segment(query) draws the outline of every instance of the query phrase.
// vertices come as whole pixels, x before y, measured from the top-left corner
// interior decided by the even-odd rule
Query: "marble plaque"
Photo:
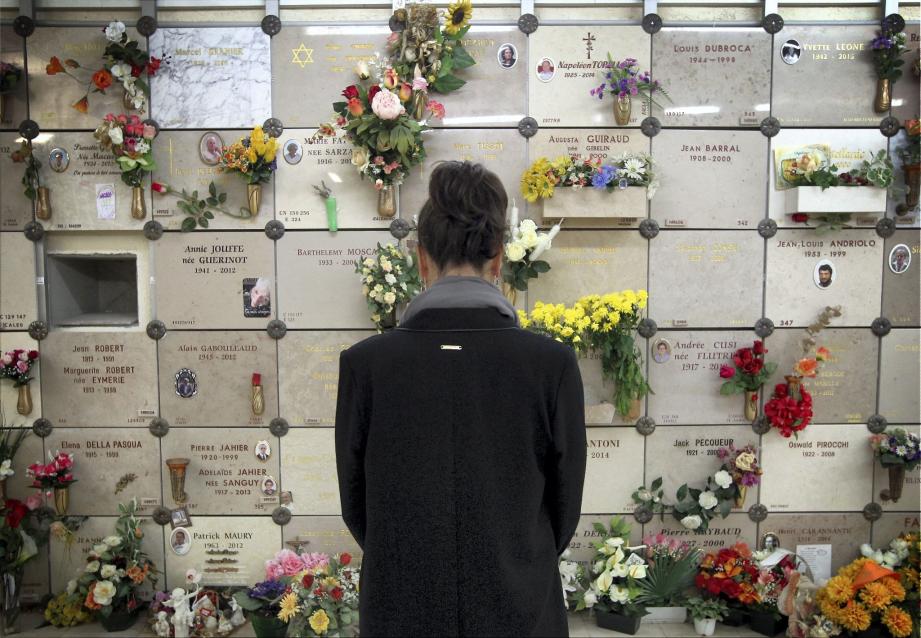
[[[609,528],[613,514],[597,515],[582,515],[568,548],[570,552],[570,559],[588,566],[597,552],[592,542],[600,540],[601,536],[592,526],[597,522]],[[643,536],[642,527],[631,515],[620,515],[631,524],[630,539],[631,545],[639,545]]]
[[[519,207],[523,210],[524,201],[518,185],[522,174],[529,164],[542,157],[553,160],[561,156],[571,155],[583,158],[599,159],[603,162],[608,162],[626,153],[649,153],[650,147],[648,139],[638,131],[634,130],[599,129],[568,129],[564,130],[542,129],[529,141],[528,160],[527,165],[518,172],[516,184],[509,192],[520,202]],[[565,228],[637,227],[641,219],[647,216],[646,206],[636,212],[636,217],[600,218],[585,218],[571,219],[566,222]],[[541,223],[545,216],[545,199],[534,203],[527,203],[527,216]],[[611,197],[618,196],[614,192]]]
[[[883,415],[892,423],[921,423],[921,412],[918,389],[921,384],[919,377],[919,351],[921,351],[921,329],[896,329],[881,340],[879,413]]]
[[[362,178],[356,167],[351,162],[352,144],[344,138],[313,138],[316,129],[286,129],[282,137],[276,176],[277,204],[277,218],[284,223],[287,229],[329,229],[325,200],[315,190],[313,186],[321,187],[324,182],[336,198],[337,210],[337,228],[388,228],[392,218],[381,217],[376,211],[378,194],[371,181]]]
[[[776,189],[775,152],[779,149],[791,149],[813,144],[828,145],[831,149],[831,160],[838,169],[839,174],[861,166],[863,160],[879,151],[887,149],[887,140],[875,129],[854,130],[844,129],[783,129],[771,140],[768,178],[769,216],[781,227],[809,228],[816,226],[815,222],[793,222],[792,215],[795,211],[786,209],[786,191]],[[882,214],[854,214],[847,225],[873,228]],[[839,186],[833,188],[861,188],[853,187]]]
[[[812,423],[796,438],[784,438],[774,431],[763,438],[761,459],[764,472],[761,488],[761,502],[771,513],[788,511],[797,512],[846,511],[858,512],[871,500],[873,464],[875,460],[869,449],[867,429],[859,425],[839,425]]]
[[[731,444],[739,448],[749,444],[758,446],[758,437],[748,426],[711,426],[704,428],[693,426],[659,426],[652,435],[647,438],[646,465],[646,486],[650,485],[653,479],[662,476],[666,503],[674,503],[677,489],[685,483],[694,488],[704,488],[707,478],[720,470],[721,462],[717,454],[718,449]],[[745,508],[756,502],[757,488],[749,490]]]
[[[277,297],[273,279],[274,267],[273,242],[261,231],[212,233],[206,232],[165,234],[156,244],[156,279],[157,317],[169,328],[219,328],[226,329],[263,328],[276,315]],[[257,300],[251,290],[257,287],[268,293]]]
[[[392,237],[387,231],[351,231],[338,233],[331,237],[325,234],[305,232],[288,232],[277,242],[278,252],[277,260],[279,280],[279,288],[286,291],[279,317],[291,328],[318,328],[363,329],[373,327],[366,301],[362,293],[359,275],[355,273],[355,261],[375,253],[377,244],[395,243]]]
[[[590,95],[589,91],[601,85],[605,80],[608,53],[616,61],[632,58],[637,59],[641,71],[650,71],[650,36],[639,29],[629,26],[544,26],[529,37],[527,68],[530,116],[535,118],[540,126],[614,126],[613,105],[617,101],[608,94],[601,100]],[[649,114],[646,101],[636,98],[633,103],[629,126],[638,126],[641,120]]]
[[[764,240],[756,232],[712,231],[663,231],[650,243],[649,314],[659,326],[688,327],[726,327],[737,328],[753,326],[761,314],[761,290],[764,247]],[[718,282],[719,294],[713,294],[713,282]],[[728,305],[726,299],[733,299]]]
[[[63,451],[74,455],[75,466],[74,471],[79,481],[70,491],[69,515],[118,516],[118,505],[137,497],[139,513],[149,515],[160,502],[160,443],[154,436],[141,428],[121,431],[95,428],[62,428],[54,429],[44,442],[49,452]],[[119,482],[126,482],[120,490]]]
[[[385,54],[386,39],[391,33],[387,26],[360,25],[308,26],[286,25],[279,34],[271,38],[273,101],[273,115],[282,120],[288,128],[304,127],[313,128],[333,117],[332,103],[340,100],[343,88],[358,82],[358,78],[354,70],[359,61],[370,61],[376,53]]]
[[[231,518],[212,516],[198,516],[193,519],[193,525],[187,529],[191,536],[191,542],[187,554],[178,555],[172,551],[167,536],[166,562],[166,589],[181,586],[185,581],[186,570],[194,568],[202,574],[201,586],[249,586],[264,579],[265,575],[264,563],[274,555],[281,547],[282,528],[275,524],[269,516],[244,516]],[[231,554],[207,554],[208,550],[225,550],[237,553]],[[233,563],[208,563],[207,560],[220,560],[231,558]],[[165,531],[168,537],[170,531],[168,526]]]
[[[448,130],[434,131],[426,135],[425,139],[427,159],[420,168],[413,171],[400,190],[400,203],[401,217],[411,219],[419,214],[428,196],[428,185],[431,172],[439,161],[454,160],[480,163],[499,176],[508,194],[510,206],[514,198],[521,212],[525,209],[525,203],[519,191],[521,177],[527,166],[527,141],[515,130]],[[465,92],[467,86],[457,92]]]
[[[918,533],[921,526],[921,515],[914,513],[894,513],[884,512],[881,518],[873,523],[872,536],[872,543],[875,548],[886,548],[891,540],[899,535],[913,532]]]
[[[21,121],[26,119],[27,112],[26,103],[27,99],[26,80],[27,71],[24,62],[25,43],[21,37],[16,35],[14,30],[10,25],[0,26],[0,59],[7,64],[12,64],[21,71],[20,77],[13,91],[4,96],[6,102],[3,119],[0,123],[0,129],[16,129]]]
[[[863,518],[862,514],[776,514],[772,512],[766,521],[761,524],[760,534],[773,533],[777,535],[783,548],[795,552],[797,545],[809,545],[816,544],[831,545],[831,567],[833,575],[839,569],[852,561],[859,554],[859,545],[869,542],[871,523]]]
[[[262,122],[271,115],[271,85],[270,38],[258,27],[239,26],[231,27],[159,28],[149,39],[151,55],[168,60],[151,80],[151,116],[164,128],[249,128]]]
[[[717,518],[711,521],[707,530],[700,530],[692,531],[683,527],[681,523],[670,514],[666,515],[663,522],[658,517],[644,526],[644,532],[646,536],[662,533],[708,552],[714,552],[723,547],[730,547],[739,542],[743,542],[753,547],[756,540],[756,524],[750,520],[745,512],[730,513],[726,519]]]
[[[218,331],[199,332],[169,331],[158,343],[158,353],[161,415],[174,426],[213,427],[246,426],[268,426],[269,421],[278,414],[278,397],[276,343],[265,331],[240,332]],[[189,369],[194,372],[197,393],[187,398],[180,396],[176,376],[181,369]],[[253,413],[252,396],[252,376],[255,372],[260,374],[264,405],[262,414]]]
[[[878,354],[879,340],[867,329],[827,328],[820,333],[817,339],[818,345],[826,347],[830,352],[830,358],[823,364],[816,378],[803,378],[803,384],[813,396],[813,423],[843,423],[862,424],[873,413],[876,402],[876,384],[873,378]],[[784,383],[784,375],[792,374],[793,367],[804,355],[800,341],[807,336],[805,330],[774,330],[776,331],[764,341],[769,351],[768,358],[778,364],[777,370],[765,385],[765,394],[772,393],[775,384]],[[845,314],[839,321],[850,323]]]
[[[884,241],[883,258],[884,256],[883,276],[882,315],[890,320],[894,326],[914,326],[921,323],[921,315],[917,293],[921,284],[921,238],[917,230],[900,230]],[[904,245],[904,249],[895,250],[898,245]],[[908,258],[904,256],[907,252]]]
[[[41,134],[33,144],[33,153],[42,164],[41,175],[43,185],[49,188],[53,212],[50,220],[41,222],[47,230],[65,231],[110,230],[141,230],[144,222],[131,216],[132,188],[122,181],[121,172],[110,151],[101,150],[92,132],[54,132]],[[97,208],[97,188],[100,184],[114,187],[115,215],[113,219],[101,218]],[[53,149],[63,149],[69,159],[65,172],[57,172],[49,169],[49,156]],[[144,178],[144,196],[150,210],[149,178]]]
[[[190,462],[187,467],[184,490],[187,496],[185,504],[196,526],[198,519],[195,515],[245,515],[270,514],[278,504],[279,462],[278,441],[270,436],[266,428],[225,428],[218,433],[194,428],[173,427],[162,440],[162,483],[164,506],[172,508],[182,505],[172,492],[170,472],[164,461],[171,458],[188,458]],[[270,440],[271,454],[264,462],[255,455],[256,443],[261,440]],[[263,484],[269,477],[275,485],[272,494],[263,493]]]
[[[664,126],[701,126],[756,127],[770,112],[771,36],[761,28],[717,27],[708,26],[699,28],[664,28],[653,39],[653,77],[660,82],[672,98],[671,102],[658,100],[663,108],[653,105],[653,115],[659,118]]]
[[[10,157],[11,153],[19,149],[21,137],[16,133],[0,133],[0,170],[5,178],[0,181],[0,231],[21,231],[27,222],[32,220],[33,203],[24,194],[24,188],[21,183],[25,168],[25,163],[14,163]],[[39,174],[43,179],[48,172],[47,163],[43,162],[44,167]]]
[[[331,555],[347,552],[352,556],[354,563],[361,564],[362,550],[349,531],[341,517],[337,516],[303,516],[297,515],[292,518],[290,523],[282,528],[285,546],[291,548],[295,545],[300,546],[303,552],[323,552]],[[306,505],[312,495],[306,490],[293,490],[293,503],[291,507],[296,512],[300,511],[298,505]]]
[[[873,111],[876,82],[870,43],[876,35],[878,26],[866,25],[834,25],[812,26],[789,24],[774,38],[772,99],[772,115],[780,120],[781,126],[875,126],[883,116]]]
[[[630,427],[589,427],[587,431],[587,465],[581,510],[584,513],[630,512],[635,508],[631,496],[635,488],[641,484],[643,479],[643,463],[644,437]]]
[[[874,465],[874,501],[881,504],[884,510],[911,513],[917,513],[919,509],[918,505],[921,501],[921,466],[917,466],[911,471],[905,473],[902,494],[897,502],[882,498],[881,491],[889,489],[889,471],[877,461]],[[910,426],[897,426],[916,436],[921,435],[921,426],[912,425]]]
[[[85,27],[81,26],[51,27],[43,26],[27,39],[29,82],[30,118],[38,123],[43,131],[51,129],[95,129],[106,113],[123,113],[122,100],[124,93],[121,83],[115,81],[105,94],[89,93],[87,113],[82,113],[71,106],[82,99],[90,82],[92,73],[103,68],[103,55],[108,42],[100,26]],[[77,81],[65,74],[47,75],[46,68],[54,55],[63,63],[66,59],[72,59],[79,63],[80,69],[67,69],[79,77]],[[129,20],[126,32],[130,39],[138,41],[141,48],[147,46]],[[164,73],[165,64],[158,73]],[[143,119],[147,113],[140,113]]]
[[[659,330],[654,337],[648,340],[650,348],[656,348],[656,353],[650,358],[648,378],[654,393],[648,397],[648,414],[659,424],[746,424],[743,395],[720,396],[719,366],[730,361],[736,349],[749,346],[756,337],[753,332],[740,330],[720,332]],[[657,346],[664,339],[668,353],[660,355]],[[664,360],[656,363],[655,356]]]
[[[38,319],[37,306],[35,255],[35,244],[26,238],[22,233],[0,232],[0,330],[26,330],[32,320]]]
[[[838,322],[848,325],[869,325],[880,313],[882,276],[880,270],[884,242],[874,231],[853,229],[840,231],[824,235],[816,235],[812,230],[782,230],[767,241],[767,255],[765,313],[777,327],[808,326],[826,306],[842,305],[843,316]],[[831,270],[830,283],[825,286],[818,269],[825,267]]]
[[[916,72],[912,72],[912,65],[917,65],[921,54],[921,26],[915,21],[906,25],[904,32],[907,36],[907,45],[909,50],[902,58],[905,62],[902,67],[903,75],[895,84],[892,91],[892,105],[891,114],[900,120],[916,118],[919,113],[919,77]]]
[[[328,331],[305,332],[289,332],[278,344],[278,356],[280,399],[280,412],[292,426],[306,425],[321,426],[334,426],[338,385],[340,351],[375,333],[358,331],[352,332]]]
[[[587,424],[607,425],[634,425],[636,418],[631,419],[617,413],[613,400],[616,384],[612,381],[604,379],[601,364],[601,354],[595,351],[578,355],[578,361],[583,384],[585,407],[585,418]],[[645,340],[637,337],[642,354],[641,368],[645,368],[646,353]],[[645,403],[641,402],[640,416],[645,414]]]
[[[208,148],[208,143],[217,144],[217,139],[211,136],[203,140],[205,134],[201,131],[162,131],[153,147],[157,168],[152,175],[153,181],[167,184],[174,190],[198,191],[200,200],[208,197],[209,184],[213,181],[219,192],[225,192],[228,198],[223,206],[230,214],[216,213],[214,219],[209,220],[209,229],[227,229],[262,230],[266,222],[273,218],[274,192],[272,183],[263,185],[261,203],[258,215],[245,219],[238,219],[241,214],[249,215],[247,200],[246,182],[239,174],[222,172],[217,165],[204,163],[203,156],[213,162],[215,147]],[[152,216],[167,229],[178,230],[187,216],[177,205],[179,199],[172,195],[162,195],[153,193]],[[246,131],[232,130],[207,131],[207,133],[217,133],[224,145],[229,145],[246,135]]]
[[[292,491],[299,514],[312,515],[335,516],[341,513],[336,464],[334,428],[294,428],[284,438],[281,453],[283,471],[280,489]],[[298,493],[302,496],[298,503]]]
[[[602,294],[629,289],[637,290],[646,288],[647,274],[646,241],[635,230],[588,231],[562,231],[553,241],[553,246],[543,257],[551,266],[551,270],[530,282],[528,301],[532,305],[538,300],[548,303],[572,304],[586,294]]]
[[[769,142],[760,132],[671,130],[665,129],[652,139],[652,152],[661,184],[650,204],[651,215],[664,228],[694,228],[755,229],[764,215],[764,201],[766,174],[765,157]]]
[[[153,416],[157,414],[156,343],[142,332],[82,332],[52,330],[42,344],[42,382],[44,391],[55,398],[45,406],[44,415],[56,426],[79,427],[146,427]]]
[[[33,409],[31,414],[23,416],[17,413],[17,405],[18,391],[9,380],[4,380],[0,385],[0,406],[8,424],[22,424],[40,417],[42,413],[41,392],[41,382],[43,365],[43,360],[46,355],[44,345],[40,351],[39,347],[39,343],[31,338],[27,332],[20,332],[2,331],[0,335],[0,355],[15,349],[39,350],[40,356],[37,363],[32,366],[30,373],[34,380],[29,385],[33,401]]]

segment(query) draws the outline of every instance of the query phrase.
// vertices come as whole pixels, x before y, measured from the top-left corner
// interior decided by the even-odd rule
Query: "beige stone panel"
[[[164,497],[164,505],[172,509],[181,505],[173,493],[170,472],[165,461],[175,458],[186,458],[190,461],[186,468],[185,490],[187,507],[195,525],[197,515],[269,515],[279,503],[279,494],[267,495],[262,492],[262,482],[270,476],[276,484],[276,491],[279,481],[279,459],[278,440],[270,435],[266,428],[225,428],[218,434],[211,430],[172,427],[167,436],[162,439],[162,486]],[[257,443],[263,440],[269,441],[271,453],[265,461],[260,460],[255,453]]]
[[[31,322],[38,319],[36,283],[35,245],[21,233],[3,232],[0,236],[0,330],[26,330]]]
[[[596,553],[595,543],[601,539],[601,535],[594,528],[594,523],[600,523],[610,530],[610,524],[615,514],[605,515],[594,514],[581,516],[579,523],[568,548],[570,552],[570,560],[589,566]],[[639,545],[643,535],[641,525],[635,521],[632,515],[620,515],[631,525],[630,538],[631,545]]]
[[[884,242],[871,230],[846,230],[819,237],[811,230],[782,230],[767,241],[767,253],[765,313],[778,327],[809,326],[826,306],[842,306],[843,316],[837,321],[852,326],[869,325],[880,314],[882,279],[880,269]],[[830,262],[833,277],[831,285],[823,288],[817,285],[817,270],[823,261]]]
[[[24,501],[32,495],[43,496],[42,492],[38,489],[32,487],[32,480],[27,474],[27,469],[32,463],[47,462],[47,458],[44,452],[43,439],[31,432],[32,415],[28,418],[17,415],[13,406],[12,415],[4,405],[4,415],[7,426],[13,426],[25,428],[28,433],[22,442],[12,464],[15,474],[6,479],[6,489],[7,497]],[[48,504],[53,507],[53,499]]]
[[[913,532],[917,534],[921,525],[921,516],[917,513],[899,513],[885,512],[878,521],[873,522],[872,541],[873,548],[884,548],[888,547],[890,541],[899,535]]]
[[[697,228],[754,229],[764,216],[765,196],[767,140],[759,131],[716,131],[671,130],[665,129],[652,139],[652,153],[661,185],[650,203],[651,216],[657,220],[662,228]]]
[[[633,490],[642,482],[644,437],[633,428],[589,427],[587,431],[587,465],[581,510],[586,513],[631,512],[635,508],[631,496]]]
[[[813,423],[800,433],[798,439],[785,438],[774,432],[765,435],[762,445],[762,465],[764,469],[761,491],[761,502],[772,512],[785,512],[860,511],[871,499],[871,482],[874,459],[868,448],[866,428],[858,425],[830,425]]]
[[[649,314],[661,326],[684,327],[688,326],[738,328],[752,326],[761,317],[761,302],[764,241],[757,233],[729,231],[663,231],[650,244],[650,279]],[[717,281],[718,294],[712,294]]]
[[[45,353],[39,349],[39,343],[33,339],[25,332],[0,332],[0,356],[15,349],[39,350],[40,354],[37,363],[33,363],[30,374],[33,379],[29,384],[29,391],[32,397],[33,409],[29,415],[20,415],[17,411],[17,404],[19,391],[10,380],[4,380],[0,385],[0,406],[7,424],[20,424],[31,425],[32,421],[42,416],[42,402],[41,381],[42,361]]]
[[[653,76],[669,93],[671,100],[656,99],[663,107],[653,106],[652,114],[661,120],[664,126],[699,126],[756,127],[770,112],[771,36],[762,29],[754,28],[704,26],[700,28],[664,28],[653,40]]]
[[[862,424],[875,412],[876,396],[876,384],[873,372],[876,368],[879,340],[867,329],[847,329],[829,328],[818,334],[817,345],[830,350],[830,357],[821,367],[816,378],[803,378],[803,386],[813,395],[813,423],[845,423]],[[778,368],[765,385],[765,400],[769,399],[775,384],[784,383],[784,376],[793,374],[793,366],[805,356],[800,343],[806,335],[804,330],[776,330],[765,342],[769,352],[769,360],[777,362]],[[843,323],[847,318],[846,314],[839,320]]]
[[[529,110],[540,126],[614,126],[613,105],[616,101],[608,94],[603,100],[590,96],[589,91],[603,83],[607,65],[607,52],[616,62],[630,57],[637,59],[641,70],[650,70],[650,36],[633,26],[544,26],[529,37],[528,74]],[[629,125],[638,126],[641,120],[649,114],[646,103],[639,99],[634,99]],[[544,57],[551,59],[554,71],[550,81],[545,82],[538,79],[537,70]]]
[[[919,407],[919,387],[921,383],[919,376],[919,351],[921,351],[921,331],[914,329],[896,329],[881,340],[881,350],[879,412],[892,423],[921,423],[921,407]]]
[[[618,414],[614,405],[613,401],[616,384],[612,381],[604,379],[601,363],[601,354],[595,351],[578,354],[578,361],[583,383],[585,402],[585,416],[587,424],[610,425],[633,425],[636,420]],[[645,340],[637,337],[643,360],[640,364],[641,368],[645,370]],[[645,414],[645,402],[641,400],[640,415]]]
[[[275,316],[278,303],[274,278],[274,244],[262,231],[242,232],[165,234],[156,244],[157,317],[165,323],[167,328],[262,329]],[[268,316],[256,316],[265,312],[253,312],[247,317],[244,283],[261,278],[267,279],[271,298]]]
[[[651,357],[648,375],[650,385],[655,393],[649,396],[648,413],[659,425],[680,424],[747,424],[744,415],[744,399],[742,395],[722,396],[720,392],[721,381],[718,370],[722,364],[729,363],[734,352],[741,347],[750,347],[756,336],[748,331],[705,332],[661,330],[648,340],[649,348],[658,350],[657,344],[663,339],[669,345],[670,355],[661,364],[655,361],[656,353]]]
[[[281,485],[283,490],[292,490],[295,503],[299,501],[298,514],[332,516],[341,515],[341,505],[339,497],[333,428],[314,428],[302,429],[298,428],[290,431],[284,438],[282,445],[282,466],[284,470]]]
[[[874,486],[875,490],[874,501],[881,504],[885,511],[916,513],[919,509],[918,505],[921,500],[921,466],[917,466],[911,471],[905,471],[901,498],[896,502],[890,501],[889,480],[889,468],[884,467],[877,461],[874,465]],[[890,426],[889,431],[899,427],[916,436],[921,435],[921,426],[914,425],[912,426]]]
[[[161,415],[175,426],[212,427],[245,426],[266,427],[278,413],[278,395],[276,341],[265,332],[193,331],[187,332],[168,331],[164,338],[158,342]],[[198,393],[188,398],[183,398],[177,393],[176,374],[183,368],[191,369],[196,375]],[[255,372],[260,374],[264,406],[261,414],[254,414],[252,396],[252,376]]]
[[[50,588],[48,567],[49,563],[49,550],[48,545],[40,546],[37,556],[25,564],[21,593],[21,602],[35,604],[40,603],[45,596],[51,593]]]
[[[302,552],[323,552],[331,555],[346,552],[351,555],[354,563],[361,564],[362,550],[352,536],[344,522],[339,516],[309,516],[295,515],[289,524],[282,528],[286,548],[293,548],[294,544],[301,544]],[[303,493],[299,504],[295,492],[292,508],[295,513],[302,509],[308,502],[310,498],[309,493]]]
[[[884,245],[882,316],[888,318],[894,326],[913,326],[921,323],[921,306],[918,299],[918,292],[921,286],[921,235],[918,230],[899,230],[891,237],[886,239]],[[908,247],[911,260],[906,270],[896,274],[889,265],[893,249],[900,244]]]
[[[377,244],[396,243],[387,231],[343,231],[332,237],[321,233],[301,232],[288,232],[277,243],[279,289],[286,291],[281,304],[280,318],[291,328],[313,328],[364,329],[373,327],[366,301],[362,293],[360,277],[355,271],[355,261],[375,253]]]
[[[44,391],[55,398],[45,406],[45,415],[55,426],[76,427],[146,427],[157,411],[155,342],[140,332],[86,332],[52,331],[42,343],[43,375],[42,381]]]
[[[339,353],[375,332],[298,331],[286,333],[286,337],[278,342],[279,364],[280,412],[292,426],[330,426],[334,424],[335,418],[339,370]]]
[[[15,129],[27,116],[27,93],[26,86],[27,74],[24,62],[25,43],[24,39],[16,35],[12,26],[4,25],[0,30],[0,55],[5,63],[11,64],[21,70],[21,75],[14,90],[4,96],[6,103],[4,110],[4,116],[0,124],[1,129]]]
[[[796,552],[798,545],[831,545],[831,570],[833,575],[842,567],[851,562],[859,553],[858,549],[861,544],[869,542],[871,524],[860,513],[840,514],[772,514],[761,525],[760,535],[771,532],[780,538],[781,547]]]
[[[904,32],[907,36],[907,45],[909,50],[903,57],[904,63],[902,76],[895,84],[892,91],[892,115],[900,120],[904,120],[917,117],[919,113],[919,92],[921,88],[918,75],[911,71],[912,65],[917,64],[921,53],[921,25],[916,21],[912,21],[906,24]]]
[[[208,198],[209,186],[213,180],[218,191],[226,194],[226,201],[222,206],[235,217],[218,212],[208,223],[208,229],[227,229],[262,230],[266,223],[273,218],[274,202],[274,190],[272,181],[262,186],[261,204],[256,215],[247,219],[239,219],[239,215],[249,215],[246,180],[240,173],[222,172],[218,166],[208,165],[203,161],[199,150],[205,131],[177,131],[161,131],[153,146],[153,153],[157,168],[152,174],[152,181],[169,185],[174,191],[184,190],[190,194],[197,190],[199,200]],[[171,194],[165,195],[153,193],[151,215],[167,229],[178,230],[187,216],[178,206],[179,198]],[[219,130],[214,132],[218,133],[224,145],[228,146],[247,135],[247,131],[233,130]]]
[[[0,169],[4,177],[0,182],[0,230],[9,231],[21,231],[27,222],[32,220],[33,203],[24,194],[24,188],[21,183],[25,168],[25,163],[14,163],[10,157],[11,153],[19,149],[22,138],[15,132],[2,132],[0,136]],[[40,173],[42,180],[50,172],[45,161]]]
[[[149,515],[160,502],[160,445],[158,439],[145,430],[137,429],[122,430],[91,428],[62,428],[55,428],[45,441],[46,449],[52,453],[60,451],[74,455],[74,474],[79,482],[70,488],[70,506],[67,513],[74,515],[109,516],[118,516],[118,505],[137,497],[139,514]],[[128,483],[120,492],[116,492],[117,484],[130,473],[137,477]]]
[[[676,537],[681,541],[708,552],[714,552],[723,547],[730,547],[740,541],[754,547],[756,540],[756,524],[749,519],[745,512],[730,513],[726,519],[716,518],[711,521],[707,530],[700,530],[692,531],[683,527],[681,523],[670,514],[666,514],[664,522],[657,516],[653,521],[643,526],[645,536],[662,533],[672,537]]]

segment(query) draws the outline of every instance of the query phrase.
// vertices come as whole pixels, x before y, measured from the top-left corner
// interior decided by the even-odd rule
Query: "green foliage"
[[[170,194],[178,198],[177,207],[187,216],[181,223],[181,232],[190,232],[199,227],[207,229],[211,220],[215,217],[214,213],[219,212],[228,216],[240,219],[248,219],[253,217],[247,208],[241,206],[238,213],[233,213],[224,206],[227,199],[227,194],[218,190],[213,180],[209,185],[209,192],[206,197],[200,198],[198,190],[188,193],[184,188],[179,191],[173,189],[168,186],[162,185],[166,190],[164,194]]]
[[[687,600],[686,605],[692,617],[699,620],[706,619],[714,619],[721,621],[728,615],[729,611],[728,605],[724,600],[717,598],[709,598],[693,597]]]
[[[639,581],[641,592],[638,597],[638,601],[648,606],[679,606],[684,605],[687,599],[686,592],[693,586],[700,559],[700,551],[695,549],[690,549],[676,558],[669,556],[660,556],[650,563],[646,578]]]
[[[840,180],[837,173],[838,168],[835,164],[829,166],[820,168],[810,174],[806,175],[803,180],[806,185],[818,186],[823,190],[831,187],[840,185]]]
[[[880,188],[887,188],[892,184],[894,177],[894,166],[885,149],[881,149],[874,156],[871,152],[869,160],[864,159],[860,167],[854,169],[849,173],[854,177],[863,177],[873,185]]]

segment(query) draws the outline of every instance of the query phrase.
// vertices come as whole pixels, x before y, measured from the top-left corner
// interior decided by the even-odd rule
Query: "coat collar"
[[[396,330],[407,331],[465,331],[513,329],[517,327],[515,318],[502,315],[498,309],[494,308],[429,308],[420,311],[399,326]]]

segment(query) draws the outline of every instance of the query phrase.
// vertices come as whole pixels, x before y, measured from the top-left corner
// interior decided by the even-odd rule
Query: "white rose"
[[[366,149],[362,148],[354,148],[352,154],[351,163],[362,171],[368,164],[369,160],[369,155]]]
[[[506,256],[510,262],[516,262],[520,261],[525,257],[526,251],[524,246],[517,242],[514,242],[506,245]]]
[[[533,248],[537,246],[539,240],[536,231],[532,230],[526,230],[522,232],[521,239],[521,243],[527,248]]]
[[[118,63],[113,65],[110,69],[113,76],[117,78],[130,77],[131,70],[131,66],[125,63]]]
[[[713,476],[715,482],[719,487],[723,488],[727,488],[732,485],[733,481],[731,474],[724,470],[721,470]]]
[[[519,229],[521,233],[528,231],[532,231],[536,232],[537,228],[536,224],[533,220],[529,219],[525,219],[520,222]]]
[[[115,576],[117,570],[115,565],[110,564],[106,564],[101,567],[100,574],[101,577],[106,579]]]
[[[101,543],[93,546],[93,550],[96,554],[100,555],[108,551],[108,547],[105,543]]]
[[[122,540],[120,536],[115,535],[111,535],[103,539],[103,542],[108,546],[114,548],[121,544]]]
[[[111,581],[105,580],[97,582],[93,590],[93,598],[99,605],[106,606],[110,604],[116,592],[115,586]]]
[[[118,145],[122,144],[123,140],[123,131],[119,128],[113,128],[109,130],[108,135],[113,145]]]
[[[389,305],[393,305],[396,301],[396,297],[395,293],[391,292],[385,293],[383,298],[385,303]]]
[[[68,582],[66,590],[68,594],[72,594],[76,591],[77,587],[77,581],[73,579]]]
[[[392,273],[387,273],[384,278],[387,283],[391,285],[395,284],[397,280],[395,276],[396,275],[390,274]]]
[[[698,500],[699,504],[703,509],[708,510],[713,508],[717,506],[718,500],[716,496],[713,492],[709,491],[703,491],[700,495]]]
[[[98,571],[100,567],[99,561],[95,561],[88,562],[84,570],[88,573],[94,573]]]
[[[374,113],[383,120],[393,120],[405,113],[405,109],[401,103],[398,96],[386,89],[383,89],[373,97],[371,106]]]
[[[113,21],[105,28],[105,35],[108,41],[119,42],[126,30],[124,23],[117,21]]]
[[[584,600],[586,607],[590,607],[597,603],[597,597],[594,591],[590,590],[585,593]]]
[[[383,286],[380,284],[376,284],[373,289],[375,292],[379,292],[383,291]]]
[[[363,61],[359,61],[355,68],[356,73],[360,79],[365,80],[370,77],[370,71],[367,62],[362,60]]]
[[[686,528],[691,530],[695,530],[699,528],[702,524],[702,520],[700,516],[696,515],[690,515],[681,519],[681,524]]]

